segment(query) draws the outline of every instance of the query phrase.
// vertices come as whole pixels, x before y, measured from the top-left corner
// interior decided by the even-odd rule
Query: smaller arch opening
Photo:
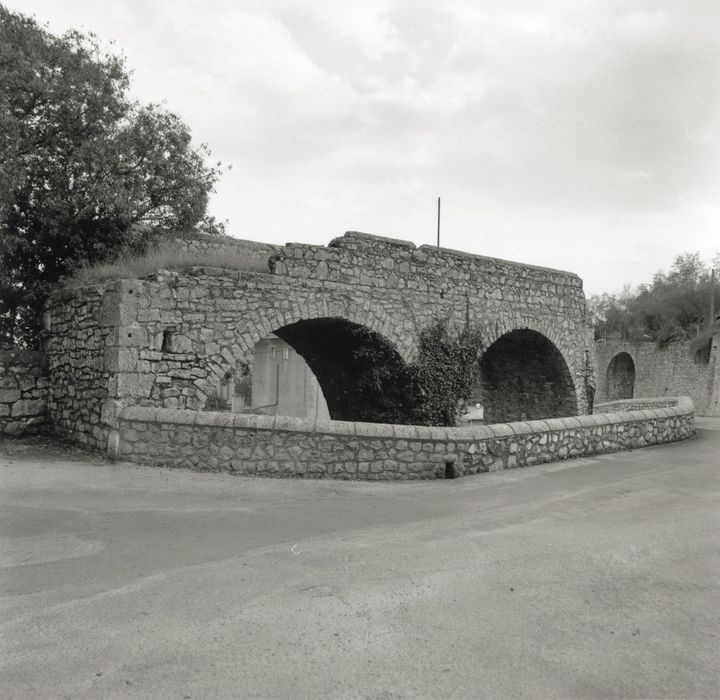
[[[445,479],[455,479],[456,477],[455,466],[454,462],[450,461],[445,461]]]
[[[630,399],[634,398],[635,368],[635,364],[631,356],[626,352],[620,352],[612,358],[608,366],[606,376],[606,393],[608,401]]]

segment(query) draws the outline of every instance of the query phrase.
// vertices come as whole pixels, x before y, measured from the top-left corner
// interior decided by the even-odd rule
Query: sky
[[[720,250],[720,3],[715,0],[362,0],[93,0],[0,0],[10,9],[32,15],[56,34],[72,28],[94,33],[123,52],[132,71],[132,96],[143,102],[162,103],[189,124],[196,143],[207,142],[215,159],[229,165],[210,200],[209,213],[229,222],[228,232],[235,237],[276,243],[295,242],[325,244],[349,229],[435,245],[437,232],[437,197],[441,197],[441,246],[575,272],[583,278],[586,294],[617,291],[624,285],[651,281],[654,271],[669,268],[677,254],[697,251],[708,263]]]

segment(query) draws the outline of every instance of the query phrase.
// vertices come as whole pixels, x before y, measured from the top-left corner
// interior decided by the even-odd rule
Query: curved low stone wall
[[[681,397],[659,397],[655,398],[621,399],[604,403],[596,404],[594,408],[594,413],[600,414],[611,413],[620,411],[629,412],[651,409],[672,407],[677,406]]]
[[[440,478],[506,469],[681,440],[694,436],[694,405],[688,397],[662,398],[663,408],[640,408],[634,401],[614,402],[611,406],[628,410],[593,415],[461,428],[450,428],[308,420],[279,416],[219,413],[126,406],[119,411],[116,429],[110,432],[109,451],[113,456],[138,463],[261,476],[380,480]]]

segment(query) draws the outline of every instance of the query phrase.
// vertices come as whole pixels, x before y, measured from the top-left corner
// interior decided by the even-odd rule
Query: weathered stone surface
[[[12,417],[14,418],[28,416],[35,416],[42,415],[45,411],[48,403],[42,399],[22,399],[15,402],[12,407]]]
[[[46,377],[47,365],[43,353],[21,350],[0,351],[0,432],[9,435],[34,434],[44,426],[47,407],[48,387]]]
[[[699,415],[720,416],[720,335],[716,335],[712,340],[709,357],[694,357],[690,351],[690,341],[678,341],[659,349],[654,342],[635,342],[616,340],[600,340],[596,342],[597,370],[598,375],[596,403],[606,403],[616,399],[656,397],[657,402],[653,407],[662,407],[662,397],[684,395],[691,397]]]
[[[251,364],[255,343],[275,330],[313,319],[341,319],[363,327],[389,341],[403,361],[412,361],[417,353],[419,333],[438,318],[449,317],[458,328],[469,314],[471,323],[480,329],[488,349],[501,338],[517,332],[545,339],[557,352],[561,365],[566,366],[565,397],[581,414],[587,410],[587,377],[592,375],[592,350],[581,280],[570,273],[430,247],[416,248],[412,243],[351,232],[326,247],[294,244],[280,247],[236,241],[198,244],[211,255],[235,246],[269,256],[267,265],[252,273],[197,267],[185,273],[163,273],[150,280],[118,281],[55,296],[49,301],[50,335],[48,349],[53,375],[96,373],[98,391],[127,403],[202,408],[211,389],[237,361]],[[539,416],[524,415],[522,401],[505,402],[519,419]],[[532,405],[551,412],[555,404],[533,395]],[[72,405],[76,397],[59,390],[54,403]],[[99,345],[108,349],[100,355]],[[121,371],[126,379],[114,376]]]
[[[565,420],[558,421],[559,425],[540,432],[539,426],[520,423],[496,426],[483,439],[464,429],[444,429],[445,440],[432,442],[395,436],[376,437],[373,424],[337,423],[333,433],[325,432],[326,425],[315,426],[311,421],[283,420],[271,430],[258,429],[265,417],[217,413],[182,411],[128,407],[120,410],[118,438],[115,451],[127,459],[143,463],[226,471],[231,473],[290,477],[380,479],[416,478],[431,479],[444,477],[447,463],[452,463],[456,476],[521,467],[555,460],[637,447],[690,437],[694,433],[692,401],[682,398],[674,400],[682,413],[669,417],[659,410],[650,408],[640,420],[636,412],[626,412],[627,420],[599,427],[593,424],[571,425]]]
[[[19,400],[21,396],[21,392],[20,389],[2,389],[0,392],[0,403],[13,403]]]

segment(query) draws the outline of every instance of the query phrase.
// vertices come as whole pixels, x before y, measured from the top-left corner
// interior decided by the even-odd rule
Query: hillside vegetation
[[[720,330],[720,279],[720,253],[711,265],[705,264],[697,253],[685,253],[677,257],[668,272],[661,270],[655,274],[651,283],[642,284],[635,288],[627,286],[618,294],[605,294],[592,296],[587,302],[593,317],[595,339],[654,340],[660,348],[675,340],[706,338],[698,344],[704,344],[713,332]],[[715,297],[714,319],[710,319],[710,306],[711,292]],[[713,291],[711,284],[711,271],[713,264],[716,271]]]

